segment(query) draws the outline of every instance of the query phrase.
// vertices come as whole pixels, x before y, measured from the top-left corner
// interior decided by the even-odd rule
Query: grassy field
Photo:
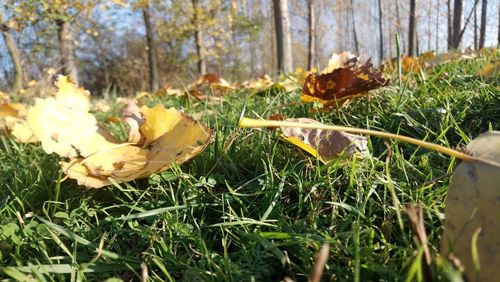
[[[148,104],[163,103],[167,106],[181,107],[215,129],[214,142],[204,152],[185,164],[149,178],[96,190],[86,190],[71,180],[60,181],[65,177],[59,170],[57,157],[45,154],[38,145],[18,144],[6,137],[1,137],[0,164],[0,278],[49,281],[88,280],[129,281],[143,279],[146,270],[150,281],[176,280],[191,281],[278,281],[287,277],[301,281],[309,279],[316,254],[325,241],[330,244],[329,259],[324,271],[324,279],[353,281],[418,279],[420,272],[419,248],[415,242],[404,212],[404,203],[422,203],[431,252],[437,258],[444,217],[443,211],[450,176],[459,161],[444,155],[396,141],[368,138],[372,157],[334,162],[326,165],[279,139],[276,131],[238,128],[240,115],[257,118],[280,112],[287,117],[311,117],[324,123],[373,129],[400,134],[455,148],[463,146],[482,132],[500,128],[500,94],[498,79],[483,79],[478,73],[485,65],[500,58],[499,50],[468,59],[458,57],[427,72],[410,77],[399,88],[396,75],[389,85],[336,111],[325,113],[310,113],[310,105],[296,103],[300,93],[288,93],[275,89],[256,95],[240,90],[228,95],[223,103],[209,103],[170,97],[149,99]],[[451,280],[454,273],[444,260],[436,259],[432,272],[438,280]],[[116,134],[123,132],[118,125],[105,124],[106,117],[120,113],[118,108],[109,113],[95,113],[104,126],[113,129]]]

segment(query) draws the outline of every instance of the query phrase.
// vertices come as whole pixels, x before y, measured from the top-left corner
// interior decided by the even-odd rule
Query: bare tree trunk
[[[316,60],[316,55],[315,51],[316,47],[315,26],[316,25],[315,12],[315,0],[308,0],[308,25],[309,29],[308,38],[308,69],[311,70],[315,66]]]
[[[421,54],[420,42],[418,34],[418,32],[415,32],[415,44],[416,42],[415,47],[416,52],[415,55],[417,56]]]
[[[474,13],[473,17],[474,24],[473,22],[474,36],[473,40],[474,42],[474,50],[477,50],[478,48],[478,33],[477,16],[477,10],[475,9],[473,13]]]
[[[287,73],[293,71],[292,50],[291,45],[290,20],[288,10],[288,0],[273,0],[274,9],[275,25],[276,33],[278,65],[278,70]]]
[[[407,49],[406,48],[406,46],[404,36],[402,36],[402,28],[401,23],[402,23],[399,6],[399,1],[397,0],[395,2],[396,11],[397,23],[396,22],[398,34],[401,41],[401,45],[403,50]]]
[[[408,45],[409,49],[408,53],[410,57],[415,55],[415,25],[416,15],[415,17],[416,11],[416,0],[410,0],[410,7],[409,22],[409,26]]]
[[[440,14],[440,0],[437,0],[437,11],[436,16],[435,37],[435,44],[436,48],[435,52],[438,53],[439,51],[439,30],[440,22],[439,24]]]
[[[157,51],[156,44],[154,39],[153,28],[151,23],[149,9],[149,5],[142,9],[143,17],[145,25],[146,31],[146,35],[148,51],[149,73],[149,87],[151,92],[156,92],[159,86],[158,77],[157,55]]]
[[[16,46],[14,41],[9,31],[9,29],[3,22],[2,15],[0,12],[0,29],[7,49],[12,61],[14,68],[14,74],[13,81],[8,91],[9,93],[16,94],[22,87],[23,71],[21,63],[20,53]]]
[[[458,43],[456,48],[458,48],[459,44],[468,25],[474,12],[476,11],[477,5],[479,2],[479,0],[475,0],[473,7],[471,11],[467,17],[465,23],[457,36],[455,35],[453,36],[457,38],[456,40]]]
[[[195,40],[196,48],[198,59],[197,65],[199,74],[202,75],[206,73],[206,67],[205,48],[204,44],[203,33],[201,25],[199,18],[200,9],[198,0],[192,0],[193,12],[193,20]]]
[[[500,46],[500,4],[498,10],[498,16],[499,20],[498,22],[497,37],[497,46]]]
[[[432,3],[428,3],[428,14],[427,31],[427,51],[431,51],[431,45],[432,39],[431,41],[432,35],[431,27],[432,25],[432,21],[431,17],[432,13]]]
[[[392,23],[396,21],[394,21],[393,7],[392,9],[394,1],[389,1],[387,10],[389,11],[388,16],[389,20],[389,28],[388,26],[389,32],[388,48],[389,52],[389,58],[393,58],[394,50],[394,44],[392,44],[392,39],[394,35],[394,26],[396,26]]]
[[[485,42],[486,23],[487,11],[487,0],[482,0],[481,18],[480,29],[479,44],[479,48],[484,48]],[[500,17],[499,20],[500,22]]]
[[[256,42],[258,37],[256,37],[253,33],[249,33],[248,36],[248,44],[250,55],[250,68],[251,66],[250,72],[251,70],[250,76],[254,76],[256,72],[256,52],[257,46]],[[247,5],[243,4],[244,7],[246,7],[245,10],[246,16],[249,18],[253,18],[256,13],[257,15],[256,9],[258,12],[258,6],[256,6],[260,3],[258,2],[250,6],[251,5]]]
[[[453,38],[452,19],[451,0],[447,0],[447,49],[449,50],[452,48],[453,44]]]
[[[383,19],[382,4],[382,0],[378,0],[379,19],[379,59],[380,63],[382,63],[384,58],[384,51],[383,32]]]
[[[351,3],[350,10],[351,22],[352,24],[354,41],[356,54],[358,56],[360,55],[359,44],[356,28],[356,24],[354,14],[354,0],[350,0],[350,5]]]
[[[453,37],[453,43],[452,47],[456,49],[459,47],[461,39],[460,35],[462,30],[462,22],[463,4],[463,0],[454,0],[453,19],[452,31]]]
[[[74,82],[78,83],[79,80],[78,75],[74,53],[73,37],[70,28],[70,24],[68,21],[58,20],[56,22],[57,26],[59,43],[60,53],[63,70],[64,75],[69,75]]]

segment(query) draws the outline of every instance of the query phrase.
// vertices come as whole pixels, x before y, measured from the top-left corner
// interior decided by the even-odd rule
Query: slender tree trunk
[[[415,56],[415,25],[416,15],[415,17],[416,11],[416,0],[410,0],[410,8],[409,23],[409,27],[408,44],[409,50],[408,52],[409,56]]]
[[[292,50],[291,45],[290,20],[288,10],[288,0],[273,0],[275,23],[276,34],[278,62],[278,70],[287,73],[293,71]]]
[[[406,43],[404,38],[406,37],[402,36],[403,32],[402,31],[402,23],[400,11],[399,6],[399,0],[396,0],[395,3],[396,10],[397,24],[396,22],[398,34],[401,41],[401,45],[403,50],[407,49],[406,48]]]
[[[469,23],[474,12],[476,11],[477,5],[479,2],[479,0],[475,0],[473,7],[471,11],[467,17],[465,23],[459,33],[457,37],[456,42],[458,42],[456,49],[458,47],[460,43],[467,26],[468,26]],[[455,35],[454,36],[455,38]]]
[[[432,24],[432,17],[431,19],[432,11],[432,4],[430,3],[428,3],[428,12],[427,33],[427,51],[429,51],[431,50],[432,34],[431,28]]]
[[[9,93],[16,94],[22,87],[23,71],[21,63],[21,59],[19,50],[18,50],[12,37],[7,26],[3,22],[2,15],[0,11],[0,29],[7,49],[12,61],[14,68],[14,75],[12,83],[8,91]]]
[[[308,0],[308,28],[309,26],[308,33],[308,69],[311,70],[315,66],[316,60],[316,55],[315,51],[316,47],[315,26],[316,25],[315,12],[315,0]]]
[[[437,0],[437,11],[436,15],[435,36],[435,44],[436,48],[435,52],[438,53],[439,51],[439,30],[440,22],[439,24],[440,14],[440,0]]]
[[[477,10],[474,10],[474,16],[473,14],[474,20],[473,18],[474,24],[473,22],[474,36],[473,40],[474,42],[474,50],[477,50],[478,48],[478,33],[477,16]]]
[[[415,32],[415,51],[416,49],[415,55],[417,56],[421,54],[420,40],[417,32]]]
[[[250,76],[254,76],[256,72],[256,50],[255,50],[257,46],[255,43],[257,43],[258,37],[253,33],[248,33],[248,35],[247,42],[250,54],[250,67],[251,67],[250,71]],[[259,13],[254,11],[257,10],[258,12],[258,2],[253,5],[244,5],[246,13],[247,18],[253,18],[255,14]],[[249,4],[246,2],[245,0],[246,4]]]
[[[447,48],[448,50],[452,49],[453,43],[453,36],[452,21],[452,17],[451,0],[447,0]]]
[[[497,46],[500,46],[500,6],[499,4],[498,13],[498,18],[499,18],[498,22],[497,37]]]
[[[379,23],[379,59],[380,63],[382,63],[384,58],[384,50],[383,31],[383,19],[382,4],[382,0],[378,0],[378,5],[379,19],[378,17]]]
[[[199,74],[202,75],[206,73],[206,67],[205,48],[204,44],[203,33],[200,20],[200,9],[198,0],[192,0],[193,12],[193,20],[195,40],[196,48],[198,59],[197,65]]]
[[[146,30],[146,36],[148,51],[149,73],[149,87],[151,92],[156,92],[159,86],[158,77],[157,53],[156,42],[155,44],[153,29],[151,22],[149,10],[149,6],[142,8],[143,17]]]
[[[57,26],[60,52],[60,53],[63,70],[64,75],[68,75],[71,76],[72,80],[77,83],[79,82],[78,72],[74,55],[74,49],[72,33],[70,29],[70,23],[67,21],[60,20],[56,21]]]
[[[461,35],[462,28],[463,22],[462,24],[463,4],[463,0],[454,0],[453,19],[452,31],[453,37],[453,48],[456,49],[458,48],[460,44],[461,38],[460,33]]]
[[[487,0],[482,0],[481,17],[480,29],[479,44],[479,48],[484,48],[485,43],[485,39],[487,11]],[[500,22],[500,17],[499,20]]]
[[[350,8],[350,12],[351,20],[353,31],[353,35],[355,47],[356,55],[358,56],[360,55],[359,44],[357,33],[355,18],[354,13],[354,0],[350,0],[350,4],[351,4]]]
[[[394,50],[394,44],[392,44],[392,39],[394,35],[394,26],[393,22],[395,22],[394,19],[394,14],[392,13],[393,9],[393,1],[389,1],[387,10],[389,11],[388,15],[389,27],[388,26],[389,32],[388,48],[389,52],[389,58],[393,58]],[[384,48],[387,46],[383,46]]]

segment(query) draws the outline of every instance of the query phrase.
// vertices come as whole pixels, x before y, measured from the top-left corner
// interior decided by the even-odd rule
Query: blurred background
[[[366,59],[371,57],[375,65],[396,56],[395,33],[399,36],[400,48],[403,54],[414,56],[430,51],[441,53],[451,50],[471,50],[500,45],[500,0],[234,0],[188,0],[184,1],[110,0],[79,1],[75,0],[2,0],[0,8],[0,90],[10,93],[18,93],[33,84],[57,73],[67,74],[97,96],[111,89],[122,95],[131,95],[138,91],[155,91],[165,86],[181,87],[202,74],[214,73],[230,81],[241,81],[267,74],[274,77],[281,72],[289,72],[299,68],[324,67],[333,52],[349,51]]]

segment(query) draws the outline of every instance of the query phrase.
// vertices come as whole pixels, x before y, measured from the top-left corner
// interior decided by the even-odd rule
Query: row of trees
[[[0,78],[0,85],[16,94],[30,79],[39,79],[47,68],[58,66],[58,71],[70,75],[77,81],[94,90],[104,89],[111,85],[126,93],[147,89],[154,91],[166,83],[181,85],[199,74],[214,72],[234,80],[240,80],[264,74],[293,71],[294,67],[312,68],[326,61],[331,52],[348,50],[366,57],[371,56],[379,62],[395,56],[394,33],[399,34],[403,51],[413,56],[428,50],[443,51],[470,46],[477,49],[500,43],[500,3],[489,3],[485,0],[293,0],[198,0],[184,1],[112,0],[6,0],[0,12],[0,27],[6,52],[0,53],[4,74]],[[497,38],[486,29],[498,30]],[[497,16],[499,21],[492,21]]]

